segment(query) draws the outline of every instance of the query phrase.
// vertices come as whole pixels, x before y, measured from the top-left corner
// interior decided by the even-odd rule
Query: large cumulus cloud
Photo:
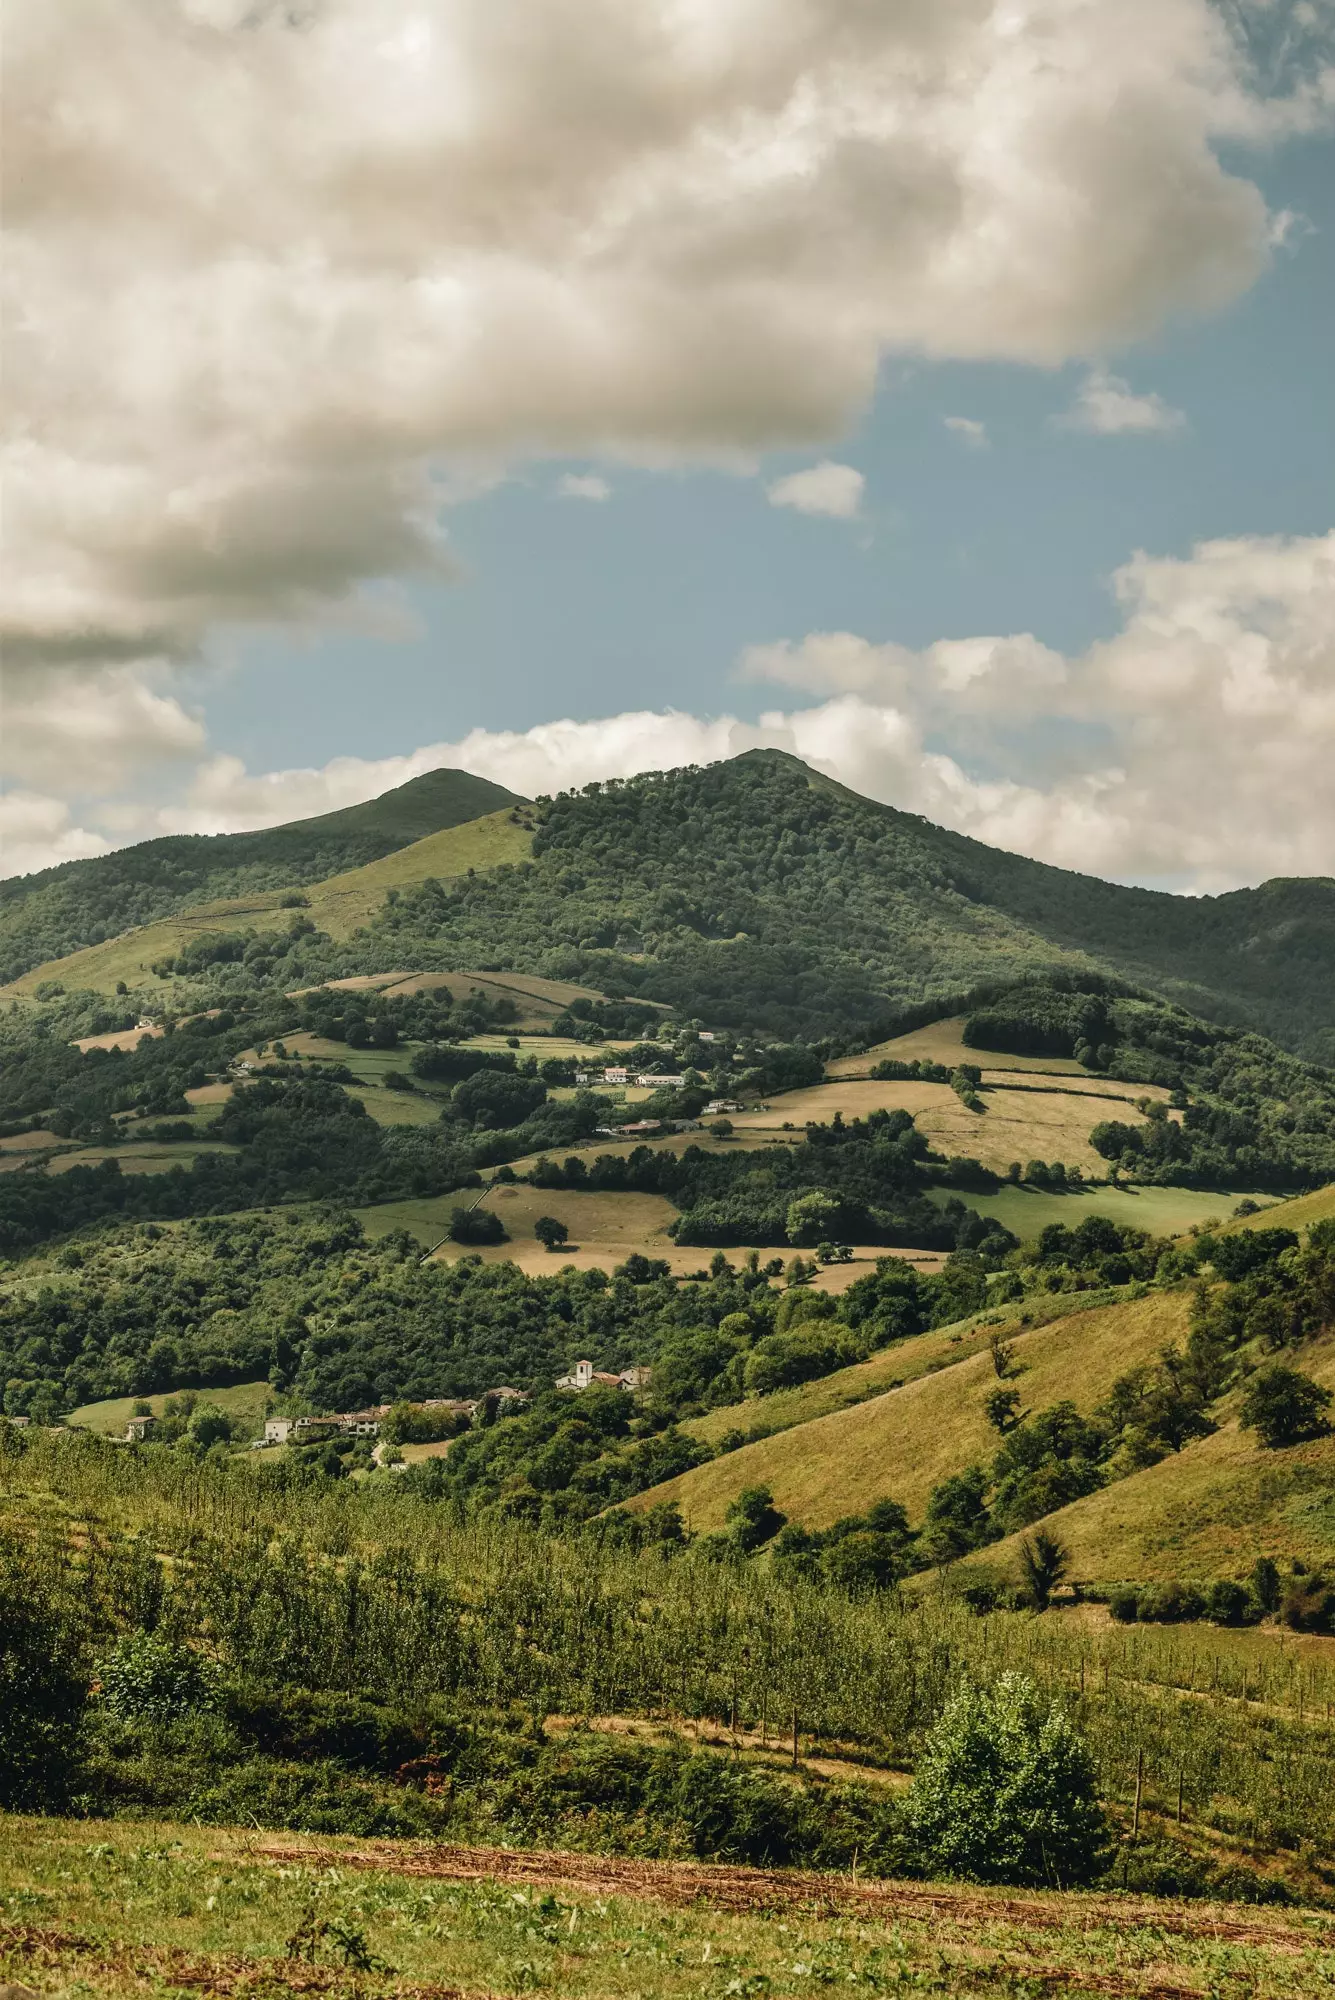
[[[1268,220],[1258,189],[1222,165],[1215,146],[1305,121],[1314,85],[1261,92],[1208,0],[543,0],[16,0],[7,11],[8,400],[17,417],[6,446],[8,660],[46,668],[188,657],[216,624],[336,615],[367,578],[445,568],[441,485],[461,466],[547,451],[718,461],[833,435],[865,403],[887,348],[1047,362],[1115,347],[1179,311],[1214,307],[1250,283],[1266,256]]]
[[[1183,560],[1136,556],[1114,579],[1124,618],[1114,637],[1070,658],[1030,634],[945,639],[920,651],[842,631],[753,647],[738,665],[743,678],[819,699],[774,709],[757,721],[642,710],[589,721],[560,720],[521,731],[482,731],[378,761],[342,756],[323,767],[251,774],[236,757],[215,757],[198,768],[186,802],[139,822],[137,832],[240,830],[334,809],[372,797],[433,767],[460,766],[528,795],[675,765],[713,762],[759,746],[786,749],[868,795],[1002,847],[1103,876],[1211,891],[1281,875],[1335,872],[1335,533],[1322,537],[1204,542]]]

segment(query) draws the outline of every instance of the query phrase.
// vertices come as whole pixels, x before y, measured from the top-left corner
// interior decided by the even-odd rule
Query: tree
[[[759,1485],[743,1489],[728,1509],[725,1517],[730,1535],[743,1554],[750,1554],[773,1538],[785,1524],[786,1516],[774,1507],[772,1492],[767,1486]]]
[[[1330,1391],[1300,1372],[1276,1363],[1256,1373],[1241,1403],[1239,1414],[1243,1427],[1256,1431],[1265,1447],[1280,1448],[1322,1435],[1330,1428],[1324,1413],[1333,1399]]]
[[[799,1247],[813,1247],[822,1240],[832,1240],[839,1232],[837,1226],[842,1216],[843,1204],[837,1197],[819,1190],[814,1190],[797,1197],[789,1205],[786,1216],[786,1233],[790,1243]]]
[[[1041,1527],[1021,1542],[1018,1555],[1022,1588],[1036,1610],[1042,1612],[1046,1610],[1069,1565],[1068,1551],[1058,1539]]]
[[[452,1240],[467,1245],[489,1245],[509,1240],[500,1215],[483,1208],[475,1207],[470,1209],[456,1208],[452,1211],[449,1235]]]
[[[65,1605],[60,1602],[30,1556],[10,1544],[0,1550],[0,1808],[22,1811],[60,1803],[75,1768],[79,1734],[88,1693],[83,1644]]]
[[[533,1228],[535,1238],[542,1243],[548,1252],[553,1252],[569,1241],[569,1228],[558,1219],[548,1216],[541,1216],[535,1222]]]
[[[988,1394],[985,1400],[984,1409],[989,1423],[1002,1437],[1015,1428],[1019,1421],[1020,1391],[999,1387]]]
[[[511,1072],[487,1069],[477,1071],[455,1085],[452,1095],[453,1106],[476,1126],[497,1129],[513,1127],[522,1123],[544,1104],[547,1096],[547,1087],[539,1078],[520,1076]]]
[[[1055,1704],[1044,1709],[1032,1680],[1007,1672],[988,1689],[965,1683],[952,1697],[929,1736],[906,1801],[905,1824],[926,1868],[949,1877],[1019,1884],[1067,1886],[1089,1881],[1102,1866],[1107,1842],[1106,1822],[1098,1802],[1092,1757],[1064,1711]]]

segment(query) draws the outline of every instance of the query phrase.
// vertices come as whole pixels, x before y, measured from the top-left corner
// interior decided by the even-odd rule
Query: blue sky
[[[355,745],[362,756],[388,757],[416,743],[646,705],[754,717],[773,704],[772,691],[737,680],[734,665],[750,644],[843,628],[918,648],[942,637],[1030,631],[1067,653],[1113,634],[1120,622],[1108,579],[1135,549],[1185,557],[1195,542],[1220,536],[1321,534],[1331,526],[1335,482],[1335,142],[1321,140],[1287,147],[1251,169],[1273,208],[1302,218],[1259,282],[1226,311],[1185,321],[1108,359],[1116,373],[1186,416],[1178,432],[1100,436],[1057,425],[1087,371],[1081,362],[1055,368],[888,359],[873,405],[855,428],[814,451],[766,453],[755,477],[692,469],[648,473],[594,458],[529,465],[447,516],[462,574],[454,584],[401,589],[418,630],[396,642],[339,635],[302,640],[282,632],[218,646],[228,666],[195,682],[215,741],[251,766],[324,762]],[[862,517],[850,523],[771,507],[764,492],[774,477],[827,456],[856,465],[868,482]],[[603,505],[558,498],[563,473],[601,473],[613,491]],[[984,423],[989,446],[974,449],[944,426],[949,415]]]
[[[1113,877],[1212,891],[1278,874],[1335,873],[1335,391],[1335,0],[941,0],[868,9],[860,0],[556,0],[513,14],[486,0],[270,0],[173,0],[139,11],[100,0],[14,0],[9,92],[28,112],[11,126],[9,391],[18,419],[0,446],[9,572],[0,816],[4,872],[20,873],[155,833],[265,825],[355,802],[441,763],[460,763],[530,793],[778,742],[869,793],[992,842]]]

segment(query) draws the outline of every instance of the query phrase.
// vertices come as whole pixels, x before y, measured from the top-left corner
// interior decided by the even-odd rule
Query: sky
[[[870,795],[998,845],[1108,877],[1203,893],[1335,867],[1335,0],[640,0],[141,0],[12,0],[6,25],[4,562],[0,870],[15,875],[161,833],[259,827],[357,802],[436,765],[464,766],[530,795],[775,743]]]

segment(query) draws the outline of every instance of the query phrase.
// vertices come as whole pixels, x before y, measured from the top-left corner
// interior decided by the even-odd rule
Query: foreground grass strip
[[[1237,1913],[1231,1906],[1179,1904],[1156,1898],[1045,1895],[1028,1897],[949,1884],[858,1879],[799,1870],[773,1870],[724,1864],[650,1861],[559,1851],[440,1845],[409,1847],[391,1841],[338,1849],[261,1843],[255,1852],[270,1861],[379,1870],[458,1881],[489,1880],[577,1890],[585,1894],[646,1896],[681,1907],[703,1902],[714,1908],[763,1912],[794,1907],[824,1914],[846,1909],[942,1914],[970,1921],[987,1921],[1002,1917],[1039,1929],[1067,1927],[1074,1904],[1086,1926],[1151,1927],[1167,1935],[1222,1940],[1280,1950],[1305,1950],[1315,1941],[1335,1952],[1335,1927],[1294,1929],[1291,1918]]]
[[[106,1996],[106,2000],[212,1994],[268,2000],[283,1994],[346,1996],[346,2000],[484,2000],[531,1991],[569,2000],[758,2000],[836,1985],[870,1993],[973,1994],[991,2000],[1069,1993],[1133,2000],[1238,2000],[1257,1993],[1285,2000],[1329,1995],[1335,1974],[1330,1923],[1316,1917],[1093,1895],[1006,1892],[756,1870],[613,1860],[578,1854],[278,1838],[177,1824],[0,1818],[0,1979],[42,1996]]]

